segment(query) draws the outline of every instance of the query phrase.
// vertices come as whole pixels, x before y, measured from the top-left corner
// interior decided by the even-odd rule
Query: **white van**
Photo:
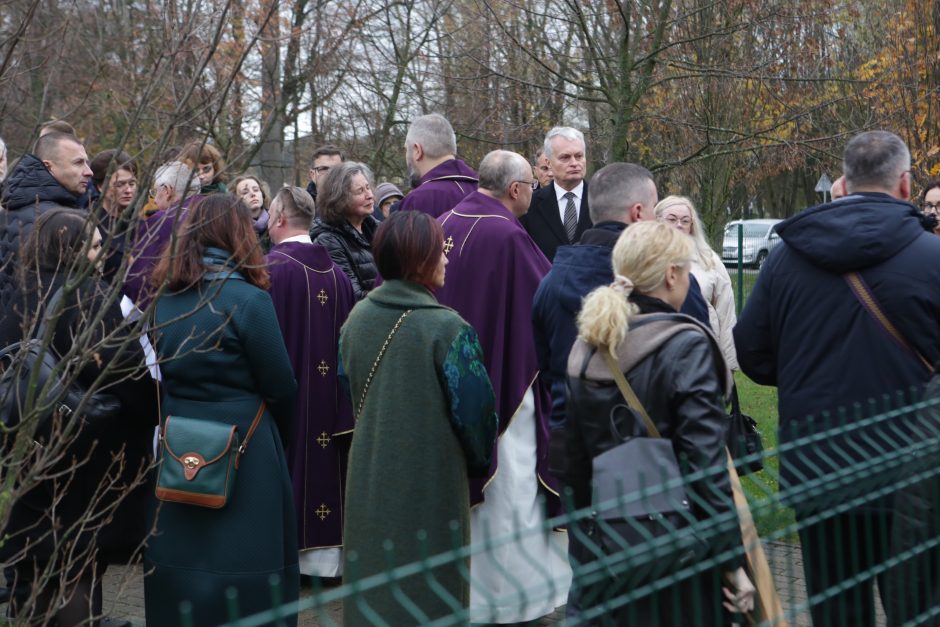
[[[756,269],[760,269],[770,252],[780,241],[779,235],[773,230],[774,226],[783,221],[778,219],[734,220],[725,226],[722,251],[722,259],[725,264],[731,266],[737,266],[739,256],[738,247],[739,225],[743,225],[743,264]]]

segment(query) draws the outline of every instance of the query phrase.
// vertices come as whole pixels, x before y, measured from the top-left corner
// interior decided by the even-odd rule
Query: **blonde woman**
[[[739,369],[737,361],[732,331],[737,321],[733,291],[729,274],[720,257],[706,242],[698,214],[691,200],[683,196],[668,196],[660,201],[653,210],[657,219],[692,237],[694,248],[691,271],[699,283],[703,295],[708,305],[710,325],[719,342],[725,360],[729,368],[734,371]]]
[[[734,508],[729,475],[723,470],[726,458],[724,436],[724,396],[730,386],[730,376],[705,325],[677,313],[688,292],[691,261],[695,253],[692,241],[660,222],[643,222],[631,225],[619,239],[612,252],[615,281],[588,294],[578,318],[578,337],[569,356],[565,484],[571,488],[576,509],[592,506],[592,459],[620,444],[610,423],[614,419],[620,436],[646,436],[643,422],[619,410],[625,402],[604,359],[604,352],[611,354],[663,438],[670,439],[684,475],[691,475],[709,468],[713,471],[688,486],[691,515],[700,520],[727,514]],[[724,610],[751,611],[754,589],[737,556],[615,610],[614,625],[688,625],[695,614],[696,625],[713,627],[730,623]],[[593,608],[613,594],[618,582],[593,582],[583,587],[576,576],[568,601],[568,616],[576,619],[581,608]],[[597,537],[598,529],[589,528],[569,535],[569,553],[573,564],[583,564],[596,558],[595,547],[582,546],[581,537]],[[709,538],[710,552],[741,545],[740,531],[736,521]],[[660,536],[685,523],[682,518],[649,525],[647,533],[623,539],[630,544],[643,542],[649,534]],[[659,557],[657,580],[668,576],[669,555]],[[629,581],[634,589],[650,581]],[[636,472],[650,471],[638,466]]]

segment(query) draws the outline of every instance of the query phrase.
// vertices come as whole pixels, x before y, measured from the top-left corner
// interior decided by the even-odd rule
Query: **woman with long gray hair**
[[[317,205],[318,215],[311,233],[313,242],[324,246],[333,260],[351,280],[356,300],[361,300],[374,286],[378,272],[372,254],[371,243],[378,225],[372,214],[374,210],[374,195],[372,189],[372,173],[365,164],[348,161],[333,167],[318,186]]]

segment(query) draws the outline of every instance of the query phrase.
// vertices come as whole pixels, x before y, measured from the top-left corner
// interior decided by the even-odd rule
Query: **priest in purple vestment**
[[[123,291],[142,312],[151,304],[154,290],[150,284],[150,277],[164,251],[173,240],[191,205],[199,198],[200,180],[186,163],[174,161],[157,168],[151,193],[157,211],[139,224],[130,255],[129,266],[123,285]]]
[[[398,210],[419,210],[436,218],[454,207],[466,196],[477,189],[478,179],[476,173],[461,160],[456,158],[456,136],[449,122],[438,113],[415,117],[408,129],[405,148],[406,160],[412,178],[419,178],[418,182],[399,204]]]
[[[438,301],[453,308],[476,329],[483,351],[485,364],[495,392],[500,432],[488,479],[471,483],[471,538],[474,543],[484,540],[487,533],[495,540],[515,534],[515,540],[473,557],[470,574],[478,584],[471,588],[471,623],[507,623],[529,621],[550,612],[565,601],[571,574],[567,562],[556,552],[568,544],[563,534],[545,532],[546,515],[559,511],[558,486],[546,467],[551,404],[549,388],[539,379],[530,310],[535,292],[551,265],[517,219],[527,211],[532,196],[532,170],[524,156],[500,150],[489,153],[481,162],[479,188],[438,219],[444,230],[444,248],[449,260],[447,282],[437,292]],[[541,588],[541,598],[534,589],[521,598],[515,585],[521,582]],[[548,507],[543,506],[538,497],[543,496]]]
[[[269,234],[274,245],[266,258],[271,278],[270,292],[298,385],[292,437],[285,445],[293,488],[299,537],[301,573],[321,577],[337,577],[342,575],[342,531],[346,462],[354,425],[350,403],[339,387],[337,375],[338,340],[340,329],[355,302],[350,280],[332,260],[324,247],[312,243],[308,233],[315,211],[313,198],[300,187],[285,187],[275,196],[269,211]]]

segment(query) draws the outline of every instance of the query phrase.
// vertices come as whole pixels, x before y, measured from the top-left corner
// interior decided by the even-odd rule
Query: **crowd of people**
[[[457,157],[456,135],[445,117],[431,113],[410,121],[403,155],[414,184],[406,195],[330,145],[314,152],[307,189],[290,186],[274,191],[250,171],[229,180],[223,155],[201,140],[166,152],[147,196],[138,189],[139,165],[123,150],[106,150],[90,159],[73,128],[56,121],[7,169],[6,147],[0,143],[0,304],[3,347],[33,335],[52,294],[62,294],[51,346],[64,356],[81,337],[90,356],[79,377],[118,396],[122,410],[112,423],[83,425],[60,461],[72,478],[65,491],[58,475],[30,487],[14,506],[1,551],[12,616],[42,616],[62,626],[101,618],[101,575],[110,563],[127,561],[143,546],[146,617],[149,625],[179,625],[181,603],[188,602],[193,625],[214,625],[228,619],[227,590],[235,588],[242,615],[270,608],[273,576],[285,602],[298,598],[301,576],[354,582],[450,549],[499,538],[466,562],[452,562],[393,586],[370,589],[344,607],[346,625],[371,624],[370,611],[392,626],[414,623],[414,607],[431,620],[465,607],[470,622],[508,624],[530,622],[565,605],[572,624],[599,598],[597,584],[583,584],[571,573],[597,557],[591,519],[575,534],[546,525],[567,507],[591,507],[593,460],[622,443],[619,433],[652,438],[634,412],[621,413],[620,373],[692,477],[687,518],[730,520],[720,543],[741,549],[714,567],[607,616],[612,624],[690,624],[725,625],[755,606],[755,589],[745,569],[731,486],[726,464],[727,403],[736,370],[780,390],[781,441],[806,434],[805,416],[928,380],[909,352],[940,360],[940,302],[900,276],[939,272],[940,239],[928,238],[921,213],[911,204],[910,155],[896,135],[864,132],[845,148],[843,197],[790,218],[777,228],[785,246],[770,256],[739,321],[727,270],[707,242],[695,205],[688,195],[660,198],[653,175],[637,163],[607,163],[588,180],[585,137],[573,127],[553,127],[531,163],[519,153],[494,149],[474,169]],[[157,499],[152,482],[158,438],[171,415],[227,423],[251,439],[241,452],[231,499],[219,510]],[[852,510],[818,523],[808,508],[801,533],[810,594],[839,589],[812,608],[815,625],[872,625],[870,580],[842,584],[872,563],[832,569],[826,543],[841,543],[848,561],[855,525],[888,524],[867,510]],[[849,271],[861,272],[892,318],[912,334],[908,352],[882,337],[841,281]],[[119,507],[91,531],[61,540],[56,530],[84,524],[90,492],[102,485],[123,496]],[[783,481],[793,485],[839,456],[782,459]],[[818,320],[819,306],[852,323],[850,344]],[[940,184],[924,189],[923,210],[937,213]],[[68,564],[65,547],[82,546],[94,559]],[[551,593],[525,598],[519,582],[539,582]],[[41,573],[66,571],[57,586]]]

